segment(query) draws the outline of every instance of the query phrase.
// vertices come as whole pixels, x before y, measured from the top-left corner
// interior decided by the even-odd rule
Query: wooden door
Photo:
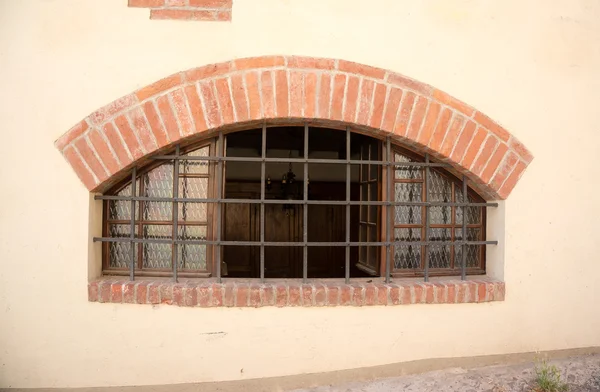
[[[282,242],[295,242],[302,241],[302,205],[289,205],[289,208],[283,208],[283,204],[265,204],[265,241]],[[292,246],[269,246],[265,248],[265,278],[298,278],[302,276],[302,247]],[[258,231],[256,240],[260,240],[260,234]]]

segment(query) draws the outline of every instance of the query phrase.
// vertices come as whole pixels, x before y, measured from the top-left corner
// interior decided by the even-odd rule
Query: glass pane
[[[422,247],[419,245],[411,246],[413,245],[394,245],[394,269],[415,269],[420,268],[421,260],[421,253]],[[421,241],[421,229],[405,228],[396,228],[394,240],[397,241]]]
[[[179,221],[196,222],[207,222],[207,203],[178,203],[178,217]]]
[[[452,202],[452,184],[448,179],[438,172],[434,170],[430,170],[430,174],[428,196],[428,201],[433,202]],[[452,219],[450,206],[433,206],[429,208],[431,216],[430,224],[451,224]]]
[[[421,167],[401,166],[397,166],[395,172],[395,179],[423,179],[423,170]],[[416,162],[416,160],[410,158],[400,154],[395,153],[394,158],[395,162]]]
[[[207,262],[207,245],[187,244],[182,244],[178,246],[178,266],[180,269],[191,270],[206,270]],[[206,226],[178,226],[178,239],[183,240],[206,240],[206,234],[207,230]]]
[[[131,201],[120,201],[112,200],[108,202],[109,207],[108,216],[108,220],[127,220],[131,219]],[[132,188],[131,183],[124,188],[115,195],[120,196],[131,196],[131,192]],[[137,203],[136,201],[135,218],[137,219],[139,214],[138,213]],[[138,187],[137,192],[139,189],[139,181],[135,181]],[[135,193],[139,195],[139,192]]]
[[[378,183],[374,182],[374,183],[369,184],[370,191],[369,200],[370,201],[377,201],[379,200],[378,193]],[[372,223],[377,223],[378,219],[378,206],[376,205],[370,205],[369,208],[369,221]]]
[[[395,201],[400,202],[418,202],[422,201],[422,184],[418,183],[395,183]],[[421,215],[422,211],[422,207],[416,206],[395,206],[395,224],[421,224],[422,220]]]
[[[375,246],[368,246],[368,260],[367,265],[372,268],[372,269],[377,270],[377,263],[378,259],[377,255],[379,247]]]
[[[207,198],[208,192],[208,178],[179,178],[179,191],[180,197],[191,198]]]
[[[482,208],[484,207],[467,207],[467,224],[481,224]],[[456,224],[462,224],[463,214],[463,207],[456,207]],[[462,190],[457,185],[455,192],[455,197],[456,202],[463,202],[463,195]],[[477,202],[472,196],[468,195],[468,202]]]
[[[144,187],[144,196],[149,197],[154,197],[169,198],[173,196],[173,165],[171,161],[154,169],[143,175]],[[143,215],[143,220],[172,220],[172,202],[144,202]]]
[[[180,174],[208,174],[208,161],[188,160],[181,160],[180,163]],[[200,156],[205,157],[209,155],[209,147],[205,146],[196,150],[183,155],[184,156]]]
[[[379,171],[380,165],[371,164],[370,167],[370,174],[369,179],[372,180],[378,180],[379,176]]]
[[[361,175],[360,180],[363,181],[367,181],[368,179],[369,169],[369,165],[365,164],[361,164],[360,166],[361,170]]]
[[[131,256],[131,243],[127,242],[111,242],[109,245],[109,264],[110,268],[130,268]],[[130,224],[115,224],[113,225],[109,225],[109,237],[124,238],[130,237]],[[136,254],[134,260],[137,256],[137,246],[134,245]],[[137,226],[135,231],[137,235]]]
[[[153,269],[170,269],[172,265],[172,247],[170,243],[145,243],[143,246],[143,267]],[[143,239],[172,239],[172,225],[143,225]]]
[[[474,268],[480,266],[480,245],[468,245],[466,255],[466,262],[467,268]],[[467,228],[467,241],[478,241],[482,240],[481,235],[482,231],[478,228]],[[455,246],[455,268],[461,268],[462,264],[462,246]],[[455,229],[455,240],[462,240],[462,229]]]
[[[429,245],[429,268],[450,268],[450,245]],[[431,228],[429,232],[429,241],[451,241],[451,232],[449,228]]]

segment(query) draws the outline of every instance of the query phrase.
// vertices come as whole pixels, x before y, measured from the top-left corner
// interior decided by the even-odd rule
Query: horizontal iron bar
[[[201,156],[187,156],[165,155],[160,155],[150,158],[157,160],[173,160],[204,161],[218,161],[245,162],[300,163],[342,164],[357,164],[388,165],[402,167],[451,167],[451,165],[446,163],[407,162],[393,162],[374,160],[349,160],[341,159],[293,158],[271,158],[249,157],[229,157]]]
[[[200,245],[244,246],[272,246],[276,247],[293,246],[308,246],[313,247],[324,246],[372,246],[405,245],[420,246],[427,245],[464,245],[497,245],[499,241],[401,241],[381,242],[292,242],[252,241],[233,241],[189,240],[155,239],[143,239],[139,238],[131,239],[128,237],[95,237],[93,242],[123,242],[146,243],[152,243]]]
[[[300,205],[304,204],[315,205],[369,205],[392,206],[443,206],[476,207],[498,207],[498,203],[464,203],[442,202],[397,202],[375,201],[352,201],[320,200],[309,200],[305,201],[301,200],[269,199],[262,201],[259,199],[225,199],[203,198],[170,198],[152,197],[112,196],[96,195],[94,200],[132,201],[130,200],[156,202],[211,203],[244,204],[258,204],[262,203],[269,204],[296,204]]]

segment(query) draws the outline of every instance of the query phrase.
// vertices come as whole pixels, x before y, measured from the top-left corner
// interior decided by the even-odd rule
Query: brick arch
[[[450,162],[456,172],[466,174],[478,190],[488,199],[507,198],[533,157],[526,147],[506,130],[481,112],[437,89],[394,72],[342,60],[291,56],[269,56],[240,59],[201,67],[177,73],[118,99],[92,113],[58,139],[55,144],[90,191],[101,191],[123,176],[128,168],[143,161],[145,157],[183,140],[208,136],[218,129],[226,130],[268,120],[284,121],[305,120],[336,127],[347,126],[378,137],[391,136],[395,142],[406,144],[421,152],[427,152],[439,160]]]

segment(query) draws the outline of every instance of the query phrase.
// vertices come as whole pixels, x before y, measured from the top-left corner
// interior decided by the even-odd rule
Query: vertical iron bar
[[[308,206],[307,202],[308,198],[308,162],[304,161],[304,166],[303,194],[303,244],[304,242],[303,251],[303,282],[306,283],[307,281],[307,259],[308,249],[307,244],[308,240],[307,236],[308,230]],[[309,139],[309,129],[308,124],[305,123],[304,132],[304,159],[307,160],[308,158]]]
[[[261,164],[261,192],[260,215],[260,239],[261,243],[260,248],[260,276],[261,282],[264,282],[265,268],[265,249],[264,245],[265,221],[265,186],[266,164],[265,160],[266,156],[266,122],[262,128],[262,136],[261,155],[262,159]]]
[[[466,280],[466,260],[467,246],[465,242],[462,246],[462,255],[461,276],[461,280]],[[467,238],[467,206],[463,206],[462,220],[462,240],[466,242]],[[463,188],[463,202],[468,204],[468,198],[467,193],[468,191],[467,178],[464,174],[462,186]]]
[[[350,205],[351,197],[351,166],[350,162],[351,156],[351,135],[350,130],[348,127],[346,130],[346,196],[346,227],[345,232],[346,236],[345,259],[345,281],[347,285],[349,283],[350,275],[350,233],[351,209]]]
[[[385,282],[390,283],[390,272],[392,253],[392,248],[390,243],[391,239],[392,223],[393,206],[389,204],[385,208],[387,220],[386,227],[386,240],[387,244],[386,248],[387,254],[386,259]],[[393,201],[392,194],[392,187],[391,185],[394,179],[394,172],[392,164],[391,151],[391,140],[388,135],[386,146],[387,172],[386,179],[387,199],[389,203]]]
[[[427,282],[429,281],[429,245],[425,245],[425,254],[424,277],[424,281]],[[429,241],[430,219],[430,207],[426,205],[425,212],[426,217],[425,236],[425,242]],[[426,187],[425,192],[425,202],[428,202],[429,187],[430,183],[430,167],[426,165],[425,172],[425,183]],[[425,154],[425,161],[427,164],[430,163],[429,158],[429,154]]]
[[[172,206],[173,210],[172,213],[173,217],[172,240],[173,240],[172,247],[172,257],[173,279],[176,283],[178,280],[178,270],[177,272],[178,257],[177,248],[178,244],[175,242],[178,236],[178,202],[174,199]],[[177,144],[175,153],[176,157],[174,161],[173,188],[173,197],[178,199],[179,195],[179,166],[180,162],[179,158],[180,152],[180,146]]]
[[[134,282],[135,276],[135,250],[138,245],[132,241],[135,239],[135,202],[134,198],[136,197],[136,179],[137,175],[136,168],[135,166],[132,170],[132,188],[131,195],[132,193],[131,208],[130,233],[130,237],[131,241],[130,243],[131,251],[130,276],[130,280]]]
[[[221,208],[223,183],[222,179],[223,169],[223,158],[222,160],[223,152],[223,133],[219,131],[219,136],[217,146],[217,156],[218,160],[217,175],[217,180],[216,184],[217,188],[217,232],[216,257],[216,265],[217,279],[218,283],[222,283],[221,272],[221,224],[222,219]]]

